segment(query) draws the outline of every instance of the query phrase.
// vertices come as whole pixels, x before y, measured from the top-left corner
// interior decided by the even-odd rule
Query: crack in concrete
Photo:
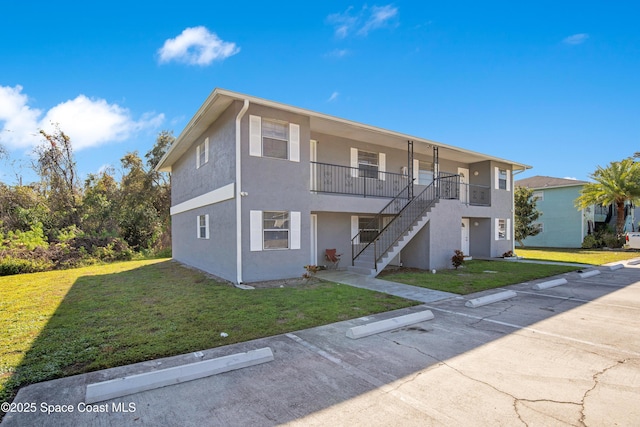
[[[581,407],[580,414],[581,412],[581,417],[579,420],[581,426],[587,426],[585,420],[586,416],[585,411],[585,401],[589,393],[590,393],[599,385],[600,377],[610,370],[614,368],[623,364],[627,363],[630,359],[622,359],[624,360],[619,360],[614,364],[605,368],[600,371],[595,373],[592,378],[594,382],[593,386],[587,390],[585,392],[580,403]]]
[[[529,424],[523,419],[518,408],[518,403],[539,403],[543,402],[550,403],[575,405],[584,407],[584,396],[581,402],[566,401],[562,401],[550,399],[530,399],[517,397],[510,393],[500,389],[493,385],[485,381],[475,378],[452,366],[435,356],[425,352],[413,346],[383,337],[385,339],[391,341],[397,345],[412,349],[423,355],[428,357],[438,362],[438,366],[445,366],[466,378],[470,380],[484,385],[496,391],[513,399],[513,406],[514,412],[522,423],[524,425],[528,427]],[[399,389],[400,387],[413,381],[423,373],[419,371],[417,374],[397,385],[393,390]],[[600,375],[613,367],[617,366],[620,362],[595,375]],[[547,417],[552,415],[544,413]],[[590,390],[585,392],[585,396]],[[584,425],[581,419],[580,422]],[[591,390],[596,387],[594,386]]]

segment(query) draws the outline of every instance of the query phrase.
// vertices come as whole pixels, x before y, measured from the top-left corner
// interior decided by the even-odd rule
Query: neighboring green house
[[[585,235],[593,231],[597,222],[603,222],[607,219],[605,213],[608,209],[597,208],[592,207],[580,210],[575,207],[575,200],[579,197],[581,189],[588,182],[576,180],[543,176],[536,176],[515,181],[514,186],[526,187],[534,190],[533,196],[537,198],[537,208],[542,214],[537,222],[541,230],[538,235],[526,238],[523,242],[525,246],[543,247],[580,248]]]

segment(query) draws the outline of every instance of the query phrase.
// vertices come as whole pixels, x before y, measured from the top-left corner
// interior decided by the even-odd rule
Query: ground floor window
[[[263,211],[263,249],[267,250],[272,249],[289,249],[289,212],[285,211]]]
[[[380,224],[377,222],[375,217],[365,216],[358,216],[358,231],[360,238],[358,243],[369,243],[373,241],[379,233],[380,229]]]
[[[197,238],[200,239],[209,239],[209,215],[201,215],[197,216]]]
[[[495,219],[495,240],[511,240],[511,230],[510,232],[511,224],[511,220],[507,218],[508,219]]]
[[[271,250],[300,249],[301,245],[301,213],[294,211],[270,211],[250,210],[250,251],[256,251]]]

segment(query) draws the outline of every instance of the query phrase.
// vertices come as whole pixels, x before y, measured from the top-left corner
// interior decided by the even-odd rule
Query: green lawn
[[[428,271],[409,271],[385,274],[381,278],[392,281],[438,290],[460,294],[467,294],[485,290],[564,273],[576,270],[576,267],[556,265],[549,265],[496,261],[473,260],[465,262],[458,270],[439,270],[435,275]]]
[[[407,307],[418,303],[387,295],[339,284],[323,282],[295,287],[242,290],[215,281],[194,270],[187,269],[167,260],[147,260],[126,262],[68,270],[0,277],[0,403],[11,399],[19,387],[28,384],[75,374],[230,344],[307,328],[365,315]],[[225,339],[219,335],[223,332],[229,334]]]
[[[522,256],[526,259],[537,260],[543,260],[565,262],[599,265],[635,258],[640,258],[640,252],[636,251],[620,250],[575,249],[539,248],[530,248],[522,249],[516,248],[515,252],[518,256]]]

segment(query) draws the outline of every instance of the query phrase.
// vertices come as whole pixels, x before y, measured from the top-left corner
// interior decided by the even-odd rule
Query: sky
[[[14,185],[21,176],[25,183],[37,179],[31,168],[33,148],[42,142],[38,130],[51,131],[54,122],[72,139],[79,172],[84,177],[110,166],[119,172],[121,157],[135,150],[142,156],[151,149],[160,130],[172,130],[177,137],[208,95],[217,87],[267,99],[531,165],[532,169],[518,175],[517,179],[538,175],[587,180],[595,168],[640,152],[640,2],[634,1],[491,1],[267,2],[194,1],[168,2],[125,1],[93,2],[3,1],[0,31],[0,142],[10,157],[0,161],[0,181]]]

